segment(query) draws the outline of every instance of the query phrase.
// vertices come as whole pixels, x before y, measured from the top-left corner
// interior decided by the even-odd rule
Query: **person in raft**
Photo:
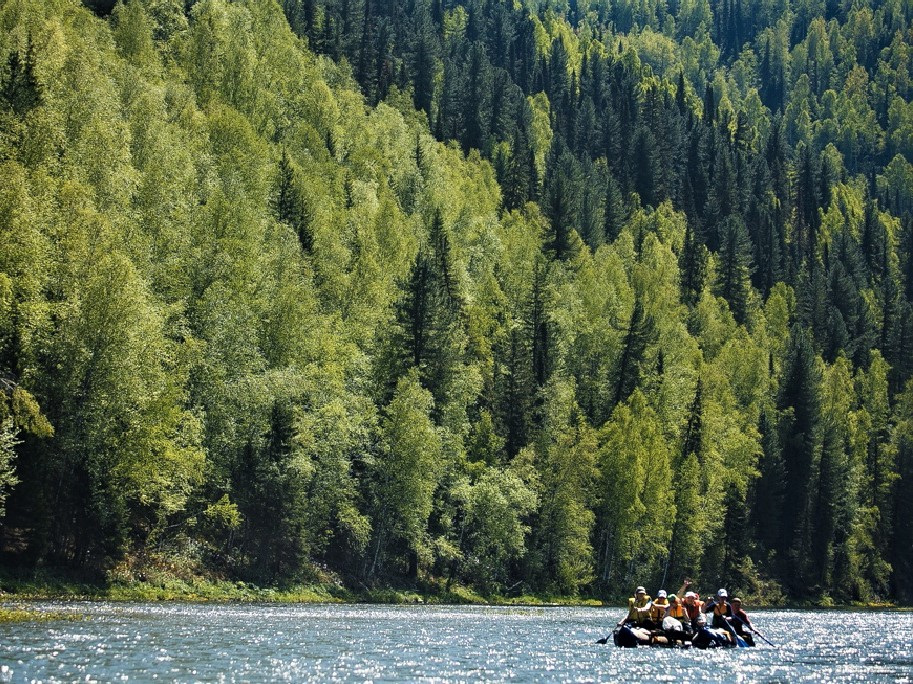
[[[693,585],[691,579],[686,579],[678,593],[680,595],[684,594],[682,602],[683,607],[692,625],[692,629],[696,629],[696,619],[701,613],[702,608],[704,604],[700,599],[698,594],[687,589]]]
[[[669,604],[666,590],[659,590],[657,594],[657,598],[653,601],[650,608],[649,619],[650,624],[646,626],[653,629],[657,629],[663,627],[663,620],[666,615],[666,611]]]
[[[646,626],[650,618],[650,611],[652,603],[651,598],[646,592],[644,586],[637,586],[634,597],[629,598],[628,608],[629,608],[627,616],[618,623],[619,627],[624,624],[640,626]]]
[[[704,614],[699,614],[695,620],[695,633],[692,639],[692,645],[697,648],[701,649],[732,646],[733,644],[732,637],[724,630],[708,628]]]
[[[665,635],[671,644],[678,641],[684,644],[690,637],[693,632],[691,621],[688,616],[683,605],[679,600],[676,594],[672,594],[668,596],[669,605],[666,608],[662,624]]]
[[[731,600],[732,617],[735,618],[732,622],[736,632],[749,646],[755,646],[753,637],[749,630],[754,631],[754,628],[742,606],[742,600],[734,596]]]
[[[704,613],[712,613],[712,627],[730,630],[731,628],[730,622],[733,622],[732,618],[732,608],[728,600],[728,592],[721,588],[713,600],[705,604],[701,610]]]

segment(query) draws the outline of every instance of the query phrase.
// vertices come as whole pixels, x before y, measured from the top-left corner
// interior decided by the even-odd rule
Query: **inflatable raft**
[[[687,634],[683,632],[663,629],[653,630],[635,626],[624,625],[615,629],[612,638],[614,645],[624,648],[646,647],[689,648],[694,647],[702,649],[706,648],[735,647],[739,645],[731,638],[727,630],[720,628],[701,628],[694,634]],[[749,637],[740,636],[743,645],[754,646],[753,640]]]

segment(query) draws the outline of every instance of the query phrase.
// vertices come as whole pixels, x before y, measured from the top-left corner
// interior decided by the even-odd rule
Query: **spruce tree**
[[[606,174],[604,208],[604,224],[603,231],[605,241],[611,243],[618,237],[625,222],[625,210],[624,203],[619,186],[610,168]]]
[[[656,138],[650,130],[644,127],[639,127],[633,142],[632,156],[634,165],[634,183],[633,188],[640,197],[642,206],[655,206],[661,199],[661,190],[659,186],[659,176],[660,172],[658,164]]]
[[[730,215],[719,228],[721,241],[715,293],[727,301],[737,323],[742,324],[747,323],[748,307],[751,287],[752,259],[751,261],[752,247],[746,226],[738,215]]]
[[[10,52],[7,61],[7,69],[0,83],[0,102],[4,103],[15,115],[22,117],[41,103],[43,98],[42,88],[35,76],[34,50],[32,41],[30,36],[23,55],[16,48]]]
[[[430,121],[434,91],[434,70],[435,48],[433,30],[428,19],[422,14],[418,14],[417,21],[413,62],[414,84],[414,103],[416,108],[423,111]]]
[[[683,247],[679,259],[681,298],[683,303],[690,307],[694,307],[700,299],[705,285],[708,256],[707,248],[698,240],[690,222],[686,223],[686,230]]]
[[[298,173],[287,151],[283,148],[279,163],[276,185],[275,214],[278,220],[285,223],[294,231],[298,238],[303,251],[308,254],[312,253],[314,246],[314,239],[311,215],[304,197]]]
[[[789,579],[790,591],[800,591],[812,583],[810,560],[806,551],[810,547],[812,530],[810,517],[815,471],[820,440],[819,428],[820,416],[819,386],[820,380],[815,360],[812,335],[808,329],[797,325],[791,329],[790,342],[781,382],[777,405],[780,416],[779,439],[782,449],[784,476],[784,507],[777,546],[782,556],[783,576]]]
[[[773,406],[766,406],[760,414],[758,428],[761,438],[762,453],[759,462],[759,477],[752,482],[750,497],[751,520],[755,537],[764,553],[773,554],[780,546],[783,523],[785,516],[786,471],[783,452],[780,443],[778,414]]]
[[[903,393],[899,398],[895,412],[896,429],[894,435],[894,443],[896,447],[896,470],[898,478],[893,490],[892,517],[894,521],[889,557],[892,568],[892,592],[898,600],[907,603],[913,602],[913,502],[905,489],[913,479],[913,382],[908,382]]]
[[[545,213],[549,220],[550,232],[546,245],[549,255],[558,260],[568,259],[573,243],[570,232],[576,230],[579,220],[581,175],[577,161],[560,138],[554,142],[549,157],[543,192],[543,200]]]
[[[645,352],[649,344],[653,343],[656,333],[653,317],[645,313],[641,299],[636,297],[622,346],[620,356],[616,362],[612,382],[609,407],[613,407],[626,400],[638,386],[640,382]]]

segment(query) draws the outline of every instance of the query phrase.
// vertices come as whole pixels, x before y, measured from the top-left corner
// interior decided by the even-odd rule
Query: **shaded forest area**
[[[535,3],[347,0],[131,0],[97,16],[74,0],[0,0],[0,535],[4,567],[105,573],[113,581],[186,573],[272,584],[318,581],[442,590],[463,585],[483,594],[624,595],[634,583],[671,587],[686,575],[763,600],[913,602],[913,381],[913,2],[634,0]]]

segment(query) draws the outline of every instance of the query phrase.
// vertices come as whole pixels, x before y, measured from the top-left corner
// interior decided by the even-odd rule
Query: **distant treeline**
[[[274,584],[336,579],[352,586],[470,586],[479,592],[619,596],[636,583],[674,590],[684,575],[757,598],[913,602],[913,308],[913,6],[909,1],[671,0],[564,2],[316,0],[129,0],[101,18],[73,0],[0,0],[0,513],[0,562],[7,567],[106,571],[112,580],[198,574]]]

